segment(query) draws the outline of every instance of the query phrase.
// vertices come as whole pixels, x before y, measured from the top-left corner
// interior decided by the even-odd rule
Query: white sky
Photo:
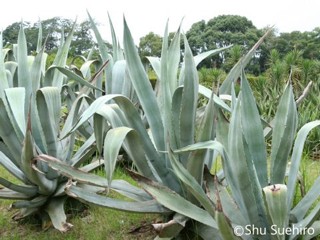
[[[320,27],[320,0],[266,0],[262,1],[256,0],[196,0],[192,1],[184,0],[160,0],[156,1],[148,0],[61,0],[9,0],[2,4],[2,11],[0,15],[0,29],[4,30],[9,25],[22,19],[25,21],[36,22],[39,18],[43,20],[58,16],[73,19],[77,17],[79,22],[87,19],[86,8],[95,20],[101,24],[100,29],[103,36],[106,40],[111,41],[107,13],[109,12],[120,41],[122,40],[123,22],[123,15],[125,15],[128,24],[137,45],[140,37],[144,36],[152,31],[162,36],[167,19],[169,19],[169,31],[175,31],[178,27],[181,20],[184,16],[183,25],[183,31],[188,31],[193,23],[203,20],[207,21],[216,16],[224,14],[231,14],[245,16],[258,28],[275,25],[279,32],[290,32],[295,30],[302,31],[311,31],[316,27]]]

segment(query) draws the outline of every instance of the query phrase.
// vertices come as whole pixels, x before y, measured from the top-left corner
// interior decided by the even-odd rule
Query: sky
[[[104,39],[111,42],[111,38],[108,17],[109,12],[117,35],[120,40],[122,39],[123,23],[123,15],[125,17],[134,39],[137,45],[139,43],[139,39],[151,32],[161,35],[162,37],[167,20],[169,20],[169,31],[176,31],[183,18],[182,27],[184,33],[188,31],[193,23],[203,20],[207,21],[219,15],[228,14],[244,16],[248,19],[252,21],[253,25],[260,29],[269,26],[274,26],[279,32],[306,31],[311,31],[315,28],[320,26],[320,0],[266,0],[262,1],[256,0],[196,0],[192,1],[184,0],[159,0],[157,1],[147,0],[51,0],[13,0],[8,1],[0,16],[0,31],[5,29],[8,25],[22,20],[34,23],[40,19],[44,20],[54,17],[60,17],[72,19],[77,19],[78,23],[87,20],[87,10],[94,19],[100,24],[99,29]]]

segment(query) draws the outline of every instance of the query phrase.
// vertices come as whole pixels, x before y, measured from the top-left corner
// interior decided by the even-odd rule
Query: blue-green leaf
[[[131,79],[141,105],[143,109],[149,124],[157,150],[161,151],[165,150],[164,129],[159,107],[153,90],[150,82],[141,62],[135,45],[129,29],[125,20],[124,21],[124,50],[127,62],[127,65]]]
[[[288,207],[292,205],[293,200],[296,187],[297,177],[298,179],[298,174],[302,156],[303,150],[304,145],[307,137],[310,131],[316,127],[320,126],[320,120],[316,120],[308,123],[303,126],[299,131],[296,138],[293,149],[291,157],[291,163],[288,176]],[[319,184],[312,186],[312,188],[319,186]],[[307,204],[304,205],[307,206]]]
[[[254,97],[251,89],[245,75],[243,70],[241,80],[241,92],[242,90],[241,99],[241,122],[244,136],[245,140],[248,145],[248,150],[249,156],[245,156],[252,161],[255,166],[257,176],[261,186],[264,187],[268,185],[267,161],[267,157],[266,146],[261,122],[260,117]]]
[[[231,94],[232,88],[232,84],[241,76],[241,72],[251,60],[255,53],[257,49],[268,35],[272,32],[272,28],[271,28],[266,31],[266,32],[259,40],[250,50],[250,51],[237,62],[230,71],[226,78],[219,89],[220,94]]]
[[[297,111],[293,93],[292,85],[288,83],[284,92],[280,100],[274,120],[275,121],[273,130],[272,135],[271,158],[270,180],[272,184],[280,184],[284,182],[285,175],[290,152],[291,151],[297,127]]]
[[[183,84],[184,84],[181,104],[180,117],[180,142],[182,147],[192,144],[194,142],[195,132],[195,122],[197,105],[198,93],[198,75],[197,71],[192,54],[191,50],[185,36],[185,58],[184,63],[185,67],[184,72],[184,77]],[[186,165],[186,158],[182,160],[184,165]]]

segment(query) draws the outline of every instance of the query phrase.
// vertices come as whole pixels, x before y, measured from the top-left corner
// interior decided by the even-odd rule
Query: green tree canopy
[[[310,59],[316,59],[320,60],[320,51],[319,53],[320,45],[320,27],[313,29],[313,31],[309,32],[305,32],[295,31],[288,33],[280,33],[280,35],[274,38],[272,44],[275,49],[277,49],[282,57],[284,56],[293,50],[297,50],[302,51],[302,57]]]
[[[95,42],[93,41],[93,37],[91,34],[91,25],[89,21],[85,21],[78,24],[77,23],[76,28],[74,34],[74,40],[71,46],[71,53],[75,55],[81,55],[86,52],[90,49],[95,45]]]
[[[55,51],[60,43],[62,36],[67,35],[71,30],[75,21],[68,19],[57,17],[52,18],[41,21],[43,41],[45,44],[46,51],[50,53]],[[17,39],[19,30],[22,24],[24,28],[28,44],[28,52],[36,51],[38,35],[39,27],[40,22],[32,24],[29,22],[15,22],[6,28],[3,32],[3,41],[5,45],[9,44],[13,44],[17,43]],[[89,49],[94,45],[90,29],[90,24],[87,20],[79,24],[76,24],[75,28],[74,37],[72,45],[70,49],[70,54],[73,55],[82,54]]]
[[[209,50],[223,47],[232,44],[241,46],[243,49],[245,51],[251,48],[261,35],[261,31],[256,28],[251,21],[244,17],[236,15],[223,15],[210,19],[206,24],[203,20],[199,22],[193,24],[190,29],[187,33],[187,37],[192,48],[194,54],[198,54],[205,51]],[[218,67],[226,60],[227,56],[221,53],[218,57],[213,58],[208,61],[204,63],[207,67],[217,66]]]
[[[161,53],[162,45],[162,38],[158,35],[152,32],[150,32],[145,36],[141,38],[140,37],[139,50],[139,54],[141,58],[144,63],[147,63],[148,61],[146,58],[146,57],[151,56],[156,56],[160,57]]]
[[[15,22],[7,27],[2,33],[3,43],[5,45],[3,46],[17,43],[18,38],[18,34],[21,26],[26,29],[27,39],[27,41],[30,48],[31,44],[32,46],[33,30],[32,26],[30,22]],[[37,36],[34,41],[35,45],[37,41]],[[38,31],[39,30],[36,30],[36,35]]]

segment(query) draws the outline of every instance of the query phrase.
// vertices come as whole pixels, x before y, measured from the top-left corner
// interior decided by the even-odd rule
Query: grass
[[[305,155],[302,160],[300,167],[301,177],[302,179],[305,192],[307,192],[312,186],[316,178],[320,176],[320,158],[313,160],[307,155]],[[301,198],[301,193],[300,189],[297,188],[296,195],[294,201],[295,204],[297,204]],[[312,239],[319,240],[320,240],[320,236],[316,236],[318,237]],[[320,201],[318,198],[318,200],[314,205],[314,206]]]
[[[320,159],[317,159],[313,160],[308,157],[308,155],[304,155],[300,167],[300,175],[303,185],[302,184],[303,189],[302,191],[307,192],[312,186],[316,178],[320,176]],[[301,190],[297,185],[297,189],[295,199],[295,201],[297,204],[301,197]]]
[[[102,239],[114,240],[149,239],[154,239],[156,235],[151,225],[160,219],[159,215],[130,213],[105,208],[101,208],[91,205],[84,208],[79,212],[74,212],[74,208],[69,203],[68,212],[69,210],[68,222],[74,225],[71,231],[63,234],[52,228],[45,231],[42,229],[39,223],[35,218],[31,218],[18,222],[11,219],[13,212],[8,209],[12,201],[4,200],[0,199],[0,240],[12,240],[16,239],[31,240],[37,239],[38,240],[59,240],[57,239],[71,240],[75,239],[80,240],[93,239],[97,240]],[[132,182],[132,180],[120,169],[116,169],[115,178],[120,178]],[[0,168],[0,175],[5,178],[11,178],[3,168]],[[99,176],[103,173],[99,172]]]
[[[154,239],[155,235],[150,224],[154,221],[155,216],[151,216],[136,214],[121,212],[114,210],[98,208],[91,205],[88,212],[88,210],[68,220],[74,225],[71,231],[63,234],[52,228],[46,231],[42,230],[38,222],[34,222],[34,220],[27,220],[24,222],[15,222],[10,218],[10,214],[3,205],[1,208],[0,225],[1,225],[0,236],[1,240],[10,239],[40,240],[55,239],[77,239],[81,240],[90,239],[137,239]]]

